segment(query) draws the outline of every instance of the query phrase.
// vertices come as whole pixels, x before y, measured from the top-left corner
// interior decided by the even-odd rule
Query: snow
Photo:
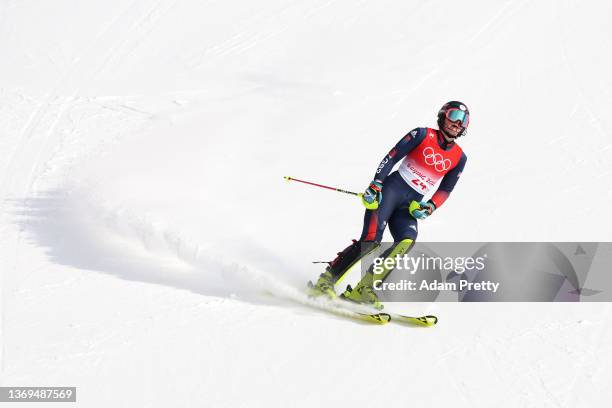
[[[438,106],[451,98],[465,101],[473,114],[469,134],[461,143],[469,158],[465,172],[450,200],[419,229],[422,241],[610,241],[612,190],[606,180],[612,171],[611,149],[612,60],[605,51],[612,45],[611,4],[599,1],[380,2],[328,1],[92,1],[59,0],[52,2],[1,2],[0,7],[0,159],[1,385],[77,386],[77,406],[203,406],[230,407],[348,405],[498,407],[594,407],[610,400],[611,355],[610,304],[496,303],[422,303],[405,305],[404,311],[438,314],[440,325],[429,330],[364,325],[299,305],[303,284],[321,271],[309,261],[328,259],[359,235],[363,210],[354,198],[283,181],[285,174],[359,191],[366,186],[380,159],[405,132],[417,126],[434,126]]]

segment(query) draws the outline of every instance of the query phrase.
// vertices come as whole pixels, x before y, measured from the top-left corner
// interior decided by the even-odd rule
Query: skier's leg
[[[396,178],[390,176],[382,191],[383,199],[377,210],[366,210],[364,214],[364,219],[361,237],[351,245],[338,254],[337,258],[332,261],[328,269],[334,279],[334,283],[339,283],[353,265],[380,245],[381,240],[389,218],[398,204],[402,201],[402,195],[397,183],[392,181]]]
[[[382,191],[383,195],[383,199],[377,210],[366,210],[364,216],[364,223],[361,236],[359,240],[353,240],[352,244],[337,254],[337,256],[320,276],[316,284],[311,287],[310,294],[315,296],[324,295],[331,297],[335,296],[334,285],[341,281],[348,273],[348,272],[358,261],[378,247],[387,224],[387,221],[393,212],[396,206],[403,201],[402,188],[406,188],[398,180],[399,174],[394,178],[392,174],[387,180]]]
[[[384,281],[395,268],[395,263],[398,256],[401,257],[410,251],[414,244],[418,234],[417,221],[409,214],[408,209],[402,206],[394,211],[389,220],[389,224],[390,230],[394,239],[394,243],[391,247],[384,251],[380,258],[384,259],[376,269],[374,265],[371,265],[355,288],[347,287],[347,290],[341,295],[346,299],[368,304],[380,309],[382,306],[373,288],[375,281]]]
[[[334,284],[338,283],[345,277],[347,273],[352,267],[355,264],[365,256],[377,248],[380,244],[376,241],[371,241],[353,240],[353,243],[342,251],[337,254],[338,255],[325,270],[333,277]]]
[[[418,234],[417,220],[409,214],[408,209],[401,207],[394,211],[389,221],[389,227],[395,243],[383,253],[382,257],[392,259],[394,262],[383,262],[381,271],[374,272],[374,264],[369,268],[368,273],[374,274],[374,280],[385,280],[395,268],[395,262],[398,256],[402,257],[412,249]]]
[[[309,294],[314,297],[324,295],[333,299],[336,295],[334,288],[335,284],[342,280],[348,273],[348,272],[359,260],[379,246],[377,241],[364,242],[353,240],[353,243],[342,251],[338,253],[336,257],[319,277],[316,284],[312,285],[309,281]]]

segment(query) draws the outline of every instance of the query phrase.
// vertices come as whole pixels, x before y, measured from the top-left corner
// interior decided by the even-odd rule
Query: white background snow
[[[610,241],[612,150],[612,3],[604,1],[322,1],[71,0],[1,1],[0,8],[0,159],[1,385],[78,386],[78,407],[309,407],[325,405],[500,407],[595,407],[611,400],[612,330],[609,304],[406,304],[409,313],[437,313],[441,324],[430,330],[362,325],[300,306],[281,297],[294,297],[322,268],[309,262],[330,259],[360,233],[363,209],[354,198],[282,181],[285,174],[362,191],[382,157],[410,128],[435,125],[436,110],[450,98],[465,101],[473,114],[468,136],[460,141],[469,158],[466,169],[451,199],[430,219],[420,224],[421,241]]]

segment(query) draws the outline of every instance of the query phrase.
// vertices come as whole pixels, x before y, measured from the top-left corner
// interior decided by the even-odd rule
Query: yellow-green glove
[[[419,202],[414,200],[409,204],[409,211],[412,216],[417,219],[421,220],[426,218],[431,215],[436,208],[432,201],[425,202],[423,201]]]
[[[373,180],[365,191],[362,196],[362,202],[365,207],[369,210],[376,210],[379,206],[382,201],[382,182],[377,180]]]

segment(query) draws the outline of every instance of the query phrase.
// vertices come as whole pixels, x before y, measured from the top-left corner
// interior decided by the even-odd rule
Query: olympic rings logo
[[[429,165],[433,165],[436,171],[440,172],[445,171],[449,169],[451,165],[451,161],[448,159],[444,159],[442,155],[438,153],[436,153],[432,147],[427,147],[423,150],[423,154],[425,158],[425,163]]]

